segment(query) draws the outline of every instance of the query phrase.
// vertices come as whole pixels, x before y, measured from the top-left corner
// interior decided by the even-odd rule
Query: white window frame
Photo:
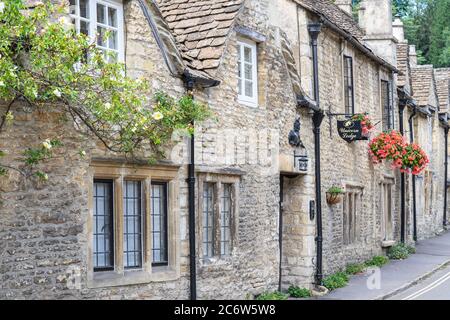
[[[123,4],[123,0],[88,0],[89,4],[89,19],[84,18],[80,16],[79,7],[79,0],[75,0],[77,4],[75,14],[70,14],[71,18],[75,19],[75,27],[77,32],[79,32],[80,26],[79,21],[81,20],[89,22],[89,36],[93,42],[97,43],[97,26],[100,26],[110,30],[112,29],[117,31],[118,41],[117,45],[117,49],[104,48],[97,45],[98,48],[105,50],[108,52],[114,51],[117,52],[118,62],[125,62],[124,49],[124,27]],[[97,22],[97,4],[101,4],[115,9],[117,10],[117,28],[107,26]]]
[[[244,57],[244,48],[249,48],[252,53],[252,66],[253,64],[252,73],[253,87],[252,89],[253,93],[253,97],[249,97],[245,95],[245,80],[238,77],[241,81],[241,87],[240,89],[242,94],[238,94],[238,101],[242,104],[252,107],[258,107],[258,71],[257,48],[257,43],[251,40],[243,38],[238,38],[237,44],[240,49],[240,55],[241,67],[240,71],[243,78],[245,75],[245,65],[246,63]],[[239,93],[239,87],[238,90]]]

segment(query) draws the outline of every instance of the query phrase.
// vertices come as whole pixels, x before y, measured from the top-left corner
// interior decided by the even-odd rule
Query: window
[[[392,196],[394,181],[393,179],[385,179],[381,184],[381,201],[383,225],[383,241],[388,241],[393,240],[393,221],[392,217],[393,211],[393,201]]]
[[[236,198],[236,193],[238,182],[237,178],[229,177],[220,177],[216,176],[210,177],[204,177],[200,176],[199,181],[201,190],[200,191],[201,198],[200,205],[201,218],[199,222],[202,242],[201,249],[202,249],[201,256],[207,258],[228,256],[232,253],[233,238],[237,213]]]
[[[214,196],[214,183],[204,183],[203,202],[203,250],[204,256],[208,257],[212,257],[214,254],[214,239],[215,231]]]
[[[77,32],[89,36],[105,54],[108,60],[113,61],[124,61],[123,28],[123,11],[122,2],[119,0],[100,1],[102,0],[70,0],[70,16]]]
[[[432,209],[433,189],[433,175],[431,171],[427,170],[426,170],[424,174],[424,191],[425,203],[424,208],[426,213],[428,214],[432,214]]]
[[[179,168],[162,166],[152,167],[133,165],[128,166],[96,162],[91,165],[91,172],[93,179],[90,205],[92,214],[88,223],[88,230],[93,230],[89,233],[88,278],[88,286],[99,287],[121,284],[125,285],[143,283],[157,280],[162,276],[166,279],[177,279],[180,273],[179,264],[179,230],[177,226],[178,220],[176,212],[176,208],[171,200],[177,198],[176,178]]]
[[[394,128],[394,112],[392,104],[391,82],[385,81],[381,81],[381,91],[382,107],[383,131],[387,131]]]
[[[246,105],[256,107],[258,103],[257,76],[257,47],[256,43],[249,40],[242,39],[238,41],[238,101]]]
[[[343,207],[343,244],[346,245],[352,244],[356,241],[358,236],[357,217],[357,213],[360,209],[361,201],[362,189],[359,188],[347,187],[346,192],[344,196]]]
[[[230,255],[231,239],[231,232],[232,200],[232,184],[222,184],[221,206],[220,227],[221,229],[220,234],[221,236],[220,241],[221,247],[220,245],[222,255]]]
[[[124,218],[124,267],[129,269],[142,267],[142,227],[143,229],[142,220],[142,189],[140,181],[124,181],[124,197],[123,202],[124,206],[123,210]]]
[[[354,90],[353,67],[353,61],[352,57],[346,56],[344,56],[344,87],[345,109],[345,113],[349,115],[351,115],[355,113],[354,99]]]
[[[114,245],[113,234],[113,182],[109,180],[94,180],[94,225],[93,229],[94,235],[94,269],[98,271],[101,270],[110,270],[114,268],[114,253],[113,249]]]
[[[167,218],[167,184],[158,182],[159,183],[152,183],[151,204],[152,234],[152,247],[153,265],[167,265],[168,261],[168,257]]]

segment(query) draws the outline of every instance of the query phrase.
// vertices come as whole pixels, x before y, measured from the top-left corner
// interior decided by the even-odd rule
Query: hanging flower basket
[[[385,132],[380,134],[371,141],[369,145],[369,153],[374,163],[376,164],[380,163],[384,160],[392,161],[393,168],[398,168],[403,173],[411,173],[414,175],[419,175],[426,167],[429,163],[429,159],[428,157],[421,147],[414,143],[412,144],[407,143],[404,138],[399,132],[393,130],[390,132]]]
[[[362,136],[367,137],[369,137],[374,128],[374,126],[371,121],[368,115],[362,114],[355,114],[352,118],[352,120],[359,121],[361,124]]]
[[[335,186],[332,186],[326,193],[327,204],[334,205],[340,203],[342,200],[343,189],[339,187]]]
[[[326,199],[328,204],[330,205],[334,205],[340,203],[342,200],[342,196],[341,194],[329,193],[327,191],[326,195]]]

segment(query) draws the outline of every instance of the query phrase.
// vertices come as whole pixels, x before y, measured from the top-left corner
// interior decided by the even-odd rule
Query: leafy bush
[[[381,267],[389,262],[389,258],[385,256],[375,256],[370,260],[366,261],[365,264],[368,267]]]
[[[311,291],[305,288],[300,288],[295,286],[291,286],[290,288],[289,286],[288,292],[291,297],[298,298],[306,298],[311,297]]]
[[[409,253],[410,254],[415,254],[416,252],[416,248],[412,246],[406,245],[408,246],[406,246]]]
[[[255,299],[257,300],[286,300],[288,299],[288,295],[282,293],[277,291],[273,291],[275,292],[265,292],[260,295]]]
[[[351,264],[347,266],[345,270],[345,273],[349,275],[353,275],[361,273],[365,270],[366,266],[367,265],[361,264]]]
[[[340,288],[344,287],[348,284],[349,278],[347,274],[343,272],[338,272],[336,273],[331,275],[327,277],[323,280],[323,285],[328,289],[331,291]]]
[[[415,249],[411,247],[401,243],[399,243],[389,249],[388,253],[388,257],[391,259],[398,260],[402,260],[408,258],[411,253],[415,252]]]

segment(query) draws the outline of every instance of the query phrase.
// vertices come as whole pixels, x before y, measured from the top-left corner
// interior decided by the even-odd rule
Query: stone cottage
[[[404,118],[406,138],[411,142],[415,142],[422,146],[430,157],[430,164],[424,173],[416,177],[408,177],[406,188],[407,233],[410,241],[427,238],[443,231],[444,225],[444,200],[446,185],[445,178],[446,156],[445,152],[447,144],[445,138],[448,125],[448,108],[447,104],[449,85],[449,75],[445,69],[436,70],[430,65],[417,65],[417,54],[414,46],[410,46],[404,36],[403,24],[397,18],[394,22],[395,35],[398,40],[398,67],[401,73],[398,77],[398,85],[406,99],[412,99],[405,111]]]
[[[382,252],[401,238],[400,174],[387,165],[373,165],[367,154],[367,141],[346,142],[337,133],[337,121],[366,112],[376,126],[374,133],[399,128],[397,82],[414,89],[397,68],[397,45],[389,0],[365,0],[362,5],[358,24],[351,15],[351,1],[274,0],[69,0],[66,5],[77,30],[95,38],[96,25],[107,25],[119,34],[112,46],[126,66],[127,74],[149,78],[155,91],[161,89],[176,97],[188,92],[211,107],[217,118],[197,125],[195,136],[179,143],[158,164],[150,166],[145,161],[129,162],[120,155],[110,153],[69,123],[58,122],[60,114],[31,112],[18,103],[14,106],[15,124],[1,133],[0,148],[8,154],[3,161],[18,163],[20,146],[59,136],[66,147],[42,168],[49,176],[49,182],[23,181],[13,174],[0,181],[0,299],[189,299],[241,299],[292,285],[310,288],[323,277],[354,262],[360,262]],[[332,185],[344,188],[342,203],[327,204],[326,193]],[[438,203],[428,214],[437,221],[442,211]],[[437,185],[442,165],[437,163],[431,174]],[[84,159],[77,155],[81,147],[88,152]],[[440,193],[429,201],[444,201]]]

